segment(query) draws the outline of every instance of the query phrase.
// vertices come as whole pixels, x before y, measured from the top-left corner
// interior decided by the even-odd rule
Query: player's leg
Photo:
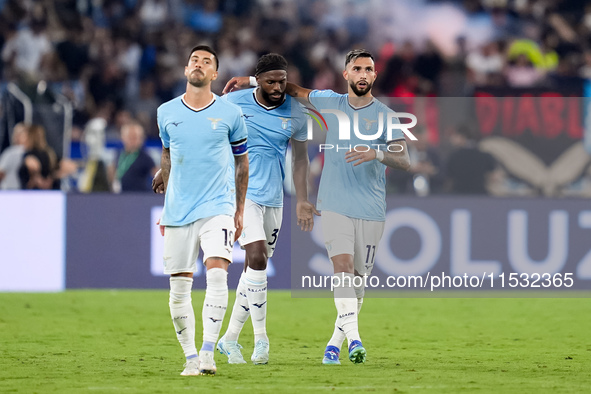
[[[337,317],[333,334],[325,350],[323,364],[340,364],[338,358],[343,339],[343,334],[347,337],[350,347],[360,343],[357,319],[357,302],[354,287],[354,264],[353,260],[355,231],[353,221],[348,217],[328,211],[323,211],[322,216],[323,233],[326,247],[334,268],[333,284],[335,305],[337,310]]]
[[[370,276],[375,263],[375,258],[378,246],[383,233],[385,222],[364,220],[360,219],[353,220],[355,228],[355,240],[354,263],[355,275],[359,277],[354,286],[357,302],[357,311],[359,316],[363,303],[365,290],[365,282],[364,277]],[[363,351],[363,361],[359,361],[359,354],[360,350],[357,350],[357,355],[350,361],[357,362],[363,362],[365,359],[365,348]],[[349,346],[351,350],[351,343]]]
[[[266,364],[268,361],[268,338],[266,332],[267,287],[266,266],[267,254],[266,241],[256,241],[245,245],[246,254],[249,265],[243,277],[245,287],[255,336],[255,350],[252,355],[251,360],[256,364]],[[254,353],[257,353],[257,346],[259,350],[256,358]]]
[[[251,359],[254,364],[267,364],[269,359],[269,351],[270,345],[266,330],[267,305],[267,275],[266,271],[268,258],[272,257],[276,246],[282,222],[283,209],[279,207],[263,207],[263,223],[264,233],[267,238],[263,241],[257,241],[246,245],[246,250],[249,266],[246,272],[245,279],[247,286],[247,292],[255,338],[255,347]]]
[[[245,260],[245,266],[238,283],[236,293],[236,297],[227,331],[219,341],[217,347],[219,352],[228,356],[228,362],[234,364],[245,362],[240,351],[241,347],[238,343],[239,335],[244,325],[250,314],[250,308],[247,295],[246,274],[249,263],[249,254],[247,249]],[[238,241],[242,248],[246,250],[246,245],[257,241],[261,241],[265,239],[263,224],[263,208],[249,199],[246,199],[244,213],[244,225],[242,233]]]
[[[242,364],[246,363],[241,353],[242,346],[238,343],[239,335],[244,325],[250,314],[250,310],[247,297],[246,288],[244,281],[244,275],[249,263],[246,256],[243,270],[236,289],[236,296],[231,315],[229,324],[225,333],[219,340],[217,344],[217,350],[228,357],[228,363],[233,364]]]
[[[206,290],[202,313],[203,327],[203,343],[199,355],[199,373],[212,375],[216,373],[216,367],[213,355],[215,345],[218,339],[228,302],[227,269],[232,260],[232,251],[234,240],[234,229],[233,217],[226,215],[219,215],[207,219],[201,228],[200,235],[201,246],[204,253],[204,263],[206,267]]]
[[[182,376],[198,375],[197,354],[195,343],[195,319],[191,296],[193,278],[193,274],[196,270],[196,262],[199,248],[198,239],[198,229],[199,223],[195,222],[186,226],[178,227],[166,227],[164,237],[164,272],[171,275],[170,280],[170,288],[169,307],[177,338],[183,349],[186,359],[185,369],[181,374]]]

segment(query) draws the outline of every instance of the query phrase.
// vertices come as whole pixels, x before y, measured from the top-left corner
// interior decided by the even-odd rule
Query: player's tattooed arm
[[[239,239],[243,226],[243,215],[246,193],[248,185],[249,170],[248,157],[248,153],[234,157],[235,161],[235,176],[236,198],[236,212],[234,217],[236,230],[235,233],[235,241]]]
[[[399,169],[407,172],[410,167],[410,160],[408,152],[407,145],[405,140],[396,140],[388,143],[388,149],[384,150],[384,158],[382,161],[382,163],[389,167]]]
[[[351,163],[355,166],[374,160],[380,155],[383,154],[383,159],[380,161],[385,165],[389,167],[406,171],[410,168],[410,160],[407,147],[405,140],[396,140],[388,143],[388,148],[380,150],[381,153],[373,149],[359,151],[352,149],[344,155],[347,163]]]
[[[166,191],[168,184],[171,166],[170,152],[170,148],[164,148],[164,146],[162,150],[161,161],[161,174],[163,182],[164,188],[164,192]]]
[[[293,98],[303,99],[307,101],[310,93],[313,90],[304,88],[296,84],[289,82],[287,82],[286,93],[290,96],[295,97]]]

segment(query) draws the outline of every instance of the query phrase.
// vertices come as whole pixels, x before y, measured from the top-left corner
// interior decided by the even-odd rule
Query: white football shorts
[[[269,207],[260,205],[246,198],[243,220],[243,230],[238,242],[242,248],[250,243],[263,240],[267,243],[268,258],[272,257],[274,252],[282,222],[283,207]]]
[[[228,215],[219,215],[201,219],[184,226],[166,226],[164,237],[164,274],[173,274],[187,272],[195,272],[197,268],[196,264],[200,246],[203,251],[203,262],[212,257],[224,258],[231,263],[235,229],[233,217]]]
[[[385,222],[351,218],[334,212],[323,210],[321,214],[322,230],[327,251],[330,258],[342,254],[348,254],[353,256],[355,270],[361,275],[370,275],[374,265],[375,260],[376,250],[382,236],[384,230]]]

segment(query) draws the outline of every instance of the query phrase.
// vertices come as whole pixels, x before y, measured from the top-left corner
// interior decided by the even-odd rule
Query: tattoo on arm
[[[236,197],[236,207],[237,211],[243,211],[244,207],[246,193],[248,185],[249,170],[248,157],[248,153],[240,156],[235,156],[235,175]]]
[[[301,98],[307,100],[308,100],[308,98],[309,94],[312,90],[301,87],[298,85],[288,82],[287,83],[286,90],[286,94],[287,94],[292,97],[297,98]]]
[[[166,192],[168,186],[168,182],[171,168],[170,149],[168,148],[164,148],[164,146],[162,150],[161,161],[161,171],[164,187],[164,191]]]
[[[410,168],[410,160],[406,143],[404,140],[397,140],[389,143],[388,146],[395,145],[399,145],[391,148],[394,152],[391,152],[386,149],[384,152],[384,159],[382,163],[389,167],[406,171]]]

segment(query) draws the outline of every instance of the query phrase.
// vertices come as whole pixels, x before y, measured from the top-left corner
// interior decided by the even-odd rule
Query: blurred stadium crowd
[[[373,96],[410,97],[441,97],[470,96],[477,87],[510,88],[572,88],[581,90],[586,80],[591,78],[591,4],[578,0],[293,0],[0,0],[1,90],[12,81],[36,103],[55,101],[55,95],[66,97],[73,107],[71,138],[74,144],[95,128],[104,129],[104,137],[98,137],[98,145],[120,140],[123,125],[135,122],[142,126],[149,146],[159,147],[155,110],[162,103],[184,92],[186,82],[183,72],[188,48],[204,42],[217,49],[220,63],[219,77],[213,88],[220,94],[226,81],[233,76],[251,75],[258,57],[267,52],[279,52],[290,62],[289,79],[306,87],[344,92],[345,88],[341,75],[345,55],[351,48],[364,47],[375,53],[378,76]],[[414,169],[410,175],[390,174],[393,191],[423,194],[449,192],[475,194],[491,193],[491,188],[480,185],[449,186],[449,178],[457,175],[468,159],[480,168],[477,174],[459,175],[480,177],[485,184],[495,178],[492,158],[465,156],[455,165],[451,155],[460,148],[476,150],[470,131],[456,130],[443,144],[425,135],[422,146],[416,148]],[[4,121],[6,138],[0,140],[0,151],[8,147],[13,127]],[[104,188],[73,186],[83,191],[111,190],[111,178]],[[82,168],[93,159],[90,147],[83,154]],[[67,164],[61,174],[66,177],[74,171]],[[117,162],[115,154],[103,161]],[[157,165],[158,153],[155,148],[152,153]],[[103,159],[100,149],[94,158]],[[541,194],[535,191],[525,195]]]

